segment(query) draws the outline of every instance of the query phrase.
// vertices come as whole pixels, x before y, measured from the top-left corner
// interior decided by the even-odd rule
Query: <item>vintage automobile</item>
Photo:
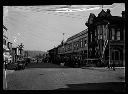
[[[16,67],[15,66],[15,70],[25,69],[25,61],[23,60],[18,60],[18,61],[14,63]]]

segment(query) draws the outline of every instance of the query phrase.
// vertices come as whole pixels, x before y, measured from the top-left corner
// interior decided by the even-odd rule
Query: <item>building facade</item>
[[[125,66],[125,51],[124,47],[125,45],[124,41],[125,41],[124,37],[125,31],[125,15],[123,11],[122,13],[122,17],[116,16],[112,16],[109,9],[107,9],[107,11],[102,10],[98,15],[97,17],[93,14],[91,13],[89,17],[88,22],[87,21],[86,25],[88,28],[88,42],[89,47],[88,51],[90,52],[89,54],[89,58],[100,58],[102,63],[107,64],[113,63],[117,66]]]
[[[122,16],[113,16],[112,17],[111,12],[108,8],[107,11],[103,10],[98,14],[97,18],[94,13],[90,13],[88,20],[85,24],[88,28],[79,33],[74,35],[67,39],[67,41],[63,42],[51,51],[53,54],[54,52],[54,58],[56,58],[56,57],[60,59],[60,62],[70,62],[71,65],[75,64],[72,62],[76,62],[78,63],[82,61],[84,63],[86,63],[86,65],[102,66],[108,66],[108,65],[113,63],[116,66],[125,66],[125,11],[122,11]],[[53,57],[52,55],[51,53],[51,57]]]
[[[8,63],[12,63],[12,43],[10,41],[9,43],[7,31],[8,30],[3,24],[3,60],[7,62]]]
[[[88,47],[87,43],[88,29],[87,29],[83,30],[83,31],[79,33],[74,35],[75,36],[72,36],[65,41],[66,42],[62,41],[60,45],[57,46],[57,47],[50,50],[49,49],[49,54],[51,58],[51,61],[56,62],[61,63],[65,62],[63,63],[70,65],[74,65],[73,62],[74,64],[73,60],[74,61],[80,60],[87,59],[87,51]]]
[[[12,44],[13,43],[9,42],[8,41],[7,46],[9,50],[9,55],[10,53],[9,59],[8,59],[11,64],[12,62],[12,54],[13,56],[12,49]]]
[[[8,30],[3,24],[3,60],[7,62],[8,64],[8,58],[9,60],[10,56],[8,45],[8,43],[7,30]]]
[[[58,49],[57,47],[54,48],[48,51],[48,53],[47,57],[49,57],[49,62],[54,63],[58,63],[57,60],[58,55],[57,57]]]
[[[18,47],[16,47],[14,48],[13,46],[12,51],[13,62],[17,62],[20,58],[20,51]]]
[[[67,41],[66,41],[64,46],[65,50],[66,51],[64,51],[66,55],[72,58],[75,58],[73,57],[81,59],[86,59],[87,57],[87,51],[88,47],[87,43],[88,29],[86,29],[81,32],[77,34],[76,34],[73,36],[67,39]]]

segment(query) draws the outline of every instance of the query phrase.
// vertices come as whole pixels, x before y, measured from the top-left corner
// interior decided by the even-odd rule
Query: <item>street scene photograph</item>
[[[52,5],[18,6],[3,6],[3,91],[10,90],[72,90],[103,91],[119,92],[124,93],[126,92],[125,73],[125,11],[125,3],[114,3],[110,5]]]

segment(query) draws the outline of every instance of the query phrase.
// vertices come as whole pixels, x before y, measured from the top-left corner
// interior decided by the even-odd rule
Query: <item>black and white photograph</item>
[[[11,6],[3,6],[3,90],[66,90],[87,90],[92,91],[97,90],[117,92],[125,92],[125,36],[125,3],[113,3],[109,5],[102,4],[96,5],[47,5]]]

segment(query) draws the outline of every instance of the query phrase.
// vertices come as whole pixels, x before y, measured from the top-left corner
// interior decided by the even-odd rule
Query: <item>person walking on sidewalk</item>
[[[113,60],[112,64],[112,68],[115,72],[115,64]]]
[[[115,65],[114,60],[113,62],[110,62],[110,65],[108,62],[107,66],[108,64],[108,69],[113,69],[115,72]]]
[[[110,65],[108,61],[107,64],[107,68],[110,69]]]

